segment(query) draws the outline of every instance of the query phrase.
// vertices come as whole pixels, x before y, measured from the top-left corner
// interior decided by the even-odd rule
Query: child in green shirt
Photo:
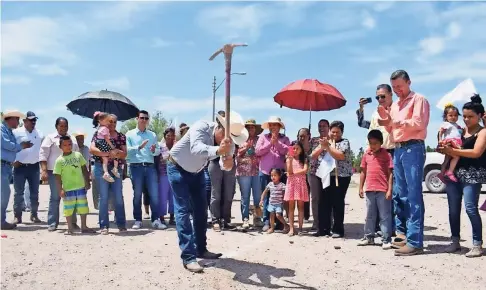
[[[61,136],[59,145],[63,153],[62,155],[57,158],[53,172],[55,176],[57,184],[57,188],[60,190],[59,194],[63,201],[63,211],[69,229],[65,233],[67,236],[73,234],[72,220],[72,216],[75,210],[81,217],[81,232],[84,233],[94,232],[86,226],[86,220],[89,211],[86,192],[89,190],[90,186],[89,176],[86,165],[86,161],[80,152],[72,152],[72,139],[68,136]]]

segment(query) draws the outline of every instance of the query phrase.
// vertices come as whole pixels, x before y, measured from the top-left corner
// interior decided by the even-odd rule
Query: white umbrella
[[[440,99],[436,106],[440,109],[443,110],[446,104],[449,103],[465,102],[469,102],[471,97],[475,94],[477,94],[477,91],[472,80],[473,79],[468,78],[459,84],[455,88]]]

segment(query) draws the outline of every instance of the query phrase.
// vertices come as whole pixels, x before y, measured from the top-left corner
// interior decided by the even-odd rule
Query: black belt
[[[38,165],[39,163],[40,162],[34,163],[29,163],[31,164],[27,163],[23,163],[19,162],[19,167],[25,167],[29,166]]]
[[[395,144],[397,149],[398,148],[409,146],[415,144],[424,144],[424,142],[423,140],[413,139],[411,140],[406,141],[402,142],[399,142]]]
[[[11,166],[12,166],[12,162],[7,161],[3,160],[1,160],[1,164],[5,164]]]
[[[153,163],[144,162],[140,163],[129,163],[130,166],[144,166],[142,167],[152,166],[155,164]]]

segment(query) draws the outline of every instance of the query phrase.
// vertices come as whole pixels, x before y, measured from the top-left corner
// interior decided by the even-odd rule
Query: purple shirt
[[[272,168],[285,169],[285,157],[287,153],[290,143],[289,138],[282,134],[279,134],[278,142],[275,146],[270,143],[271,137],[271,133],[261,134],[257,142],[255,150],[256,151],[256,155],[260,157],[259,169],[263,173],[269,175]]]

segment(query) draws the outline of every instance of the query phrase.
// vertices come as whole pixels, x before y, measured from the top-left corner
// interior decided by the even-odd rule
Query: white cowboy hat
[[[237,113],[231,110],[230,115],[230,137],[236,145],[241,145],[248,140],[249,135],[248,131],[245,127],[245,121],[244,123],[242,116]],[[226,122],[225,118],[218,114],[215,115],[217,119],[222,125],[225,129],[226,123]]]
[[[279,117],[275,116],[271,116],[268,121],[263,123],[262,126],[263,129],[269,129],[269,124],[275,123],[273,124],[279,124],[283,130],[284,128],[285,130],[285,126],[284,124]]]
[[[7,118],[12,117],[16,117],[21,119],[25,119],[26,116],[24,114],[17,110],[6,110],[2,115],[2,121],[6,119]]]

